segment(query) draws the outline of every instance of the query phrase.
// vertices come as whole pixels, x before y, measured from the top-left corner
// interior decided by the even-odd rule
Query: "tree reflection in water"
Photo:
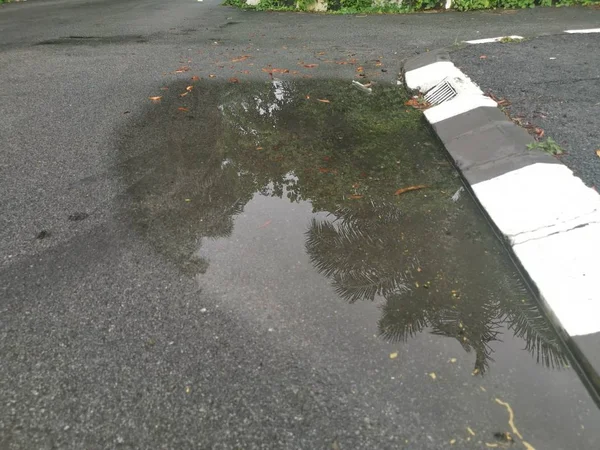
[[[417,112],[404,109],[405,98],[394,88],[377,88],[371,96],[355,90],[345,82],[325,80],[243,85],[199,84],[186,99],[190,113],[166,115],[153,109],[141,119],[133,135],[126,137],[123,148],[139,147],[138,155],[125,155],[118,167],[128,186],[125,207],[134,229],[186,274],[205,273],[210,263],[198,256],[203,238],[229,237],[234,227],[234,218],[256,194],[284,198],[292,202],[310,201],[315,212],[330,212],[329,219],[312,219],[306,234],[306,249],[315,268],[330,280],[338,294],[349,303],[360,301],[381,301],[380,335],[388,341],[405,341],[424,331],[457,339],[465,351],[476,353],[475,370],[483,374],[491,363],[493,342],[500,340],[506,327],[526,342],[526,347],[541,364],[562,367],[566,361],[555,334],[502,254],[501,248],[467,197],[455,203],[449,199],[461,184]],[[394,197],[395,189],[417,184],[427,184],[427,189]],[[175,93],[184,90],[183,84],[168,90]],[[328,99],[330,103],[318,102],[314,99]]]

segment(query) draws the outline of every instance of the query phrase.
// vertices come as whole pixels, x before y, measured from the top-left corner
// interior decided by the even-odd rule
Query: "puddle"
[[[223,291],[237,287],[238,293],[279,283],[302,288],[301,271],[294,265],[305,259],[350,307],[369,302],[378,306],[378,335],[387,342],[406,342],[423,332],[455,339],[465,351],[475,355],[474,374],[485,374],[493,360],[493,346],[509,333],[524,341],[526,349],[539,364],[561,368],[567,363],[558,340],[504,254],[502,248],[466,193],[458,194],[462,184],[417,111],[404,106],[405,99],[396,87],[376,86],[370,95],[358,90],[345,81],[306,80],[259,83],[224,83],[207,81],[195,83],[190,92],[183,83],[167,86],[159,103],[151,104],[122,136],[118,172],[127,189],[120,208],[134,231],[184,274]],[[298,245],[273,244],[277,240],[301,241]],[[264,264],[263,274],[252,270]]]

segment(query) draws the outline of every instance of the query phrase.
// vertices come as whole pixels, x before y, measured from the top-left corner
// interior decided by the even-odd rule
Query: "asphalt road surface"
[[[600,112],[600,33],[590,34],[565,34],[541,37],[517,43],[496,45],[488,44],[467,47],[453,53],[453,59],[482,89],[510,102],[508,109],[511,116],[544,131],[543,141],[549,137],[555,140],[566,153],[560,159],[590,186],[600,186],[600,158],[595,152],[600,149],[600,127],[597,122]]]
[[[362,17],[237,11],[212,1],[33,1],[0,7],[0,449],[203,448],[409,449],[484,448],[589,449],[600,447],[600,414],[563,347],[470,198],[460,191],[460,182],[437,143],[394,85],[403,58],[459,40],[509,34],[534,35],[595,26],[600,11],[586,8]],[[351,87],[350,80],[375,81],[372,95]]]

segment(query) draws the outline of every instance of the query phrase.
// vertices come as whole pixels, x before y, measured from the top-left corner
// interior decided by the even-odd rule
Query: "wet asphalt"
[[[207,2],[101,1],[37,1],[0,7],[0,133],[1,169],[0,287],[0,448],[424,448],[498,448],[576,449],[598,448],[600,413],[573,369],[558,339],[470,198],[459,191],[461,182],[417,112],[404,106],[405,94],[393,87],[402,59],[449,42],[489,34],[525,34],[592,25],[600,12],[584,8],[497,13],[364,17],[244,12]],[[351,79],[376,82],[370,95],[350,86]]]
[[[510,116],[526,126],[543,130],[542,141],[548,138],[554,139],[566,153],[560,159],[590,186],[600,186],[600,157],[596,152],[600,147],[600,127],[597,122],[600,112],[600,33],[590,34],[564,34],[535,38],[518,43],[488,44],[467,47],[452,53],[452,58],[483,90],[509,102],[506,109]]]

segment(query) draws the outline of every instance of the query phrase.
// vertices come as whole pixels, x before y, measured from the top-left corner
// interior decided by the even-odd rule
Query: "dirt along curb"
[[[503,113],[494,100],[487,96],[462,72],[452,62],[447,50],[426,53],[405,62],[403,74],[407,89],[420,91],[434,105],[423,112],[442,142],[471,193],[505,240],[514,260],[526,274],[541,300],[542,306],[567,343],[598,401],[600,397],[600,265],[596,262],[600,251],[600,194],[587,186],[556,158],[540,150],[527,148],[536,141],[526,130],[516,125]]]

